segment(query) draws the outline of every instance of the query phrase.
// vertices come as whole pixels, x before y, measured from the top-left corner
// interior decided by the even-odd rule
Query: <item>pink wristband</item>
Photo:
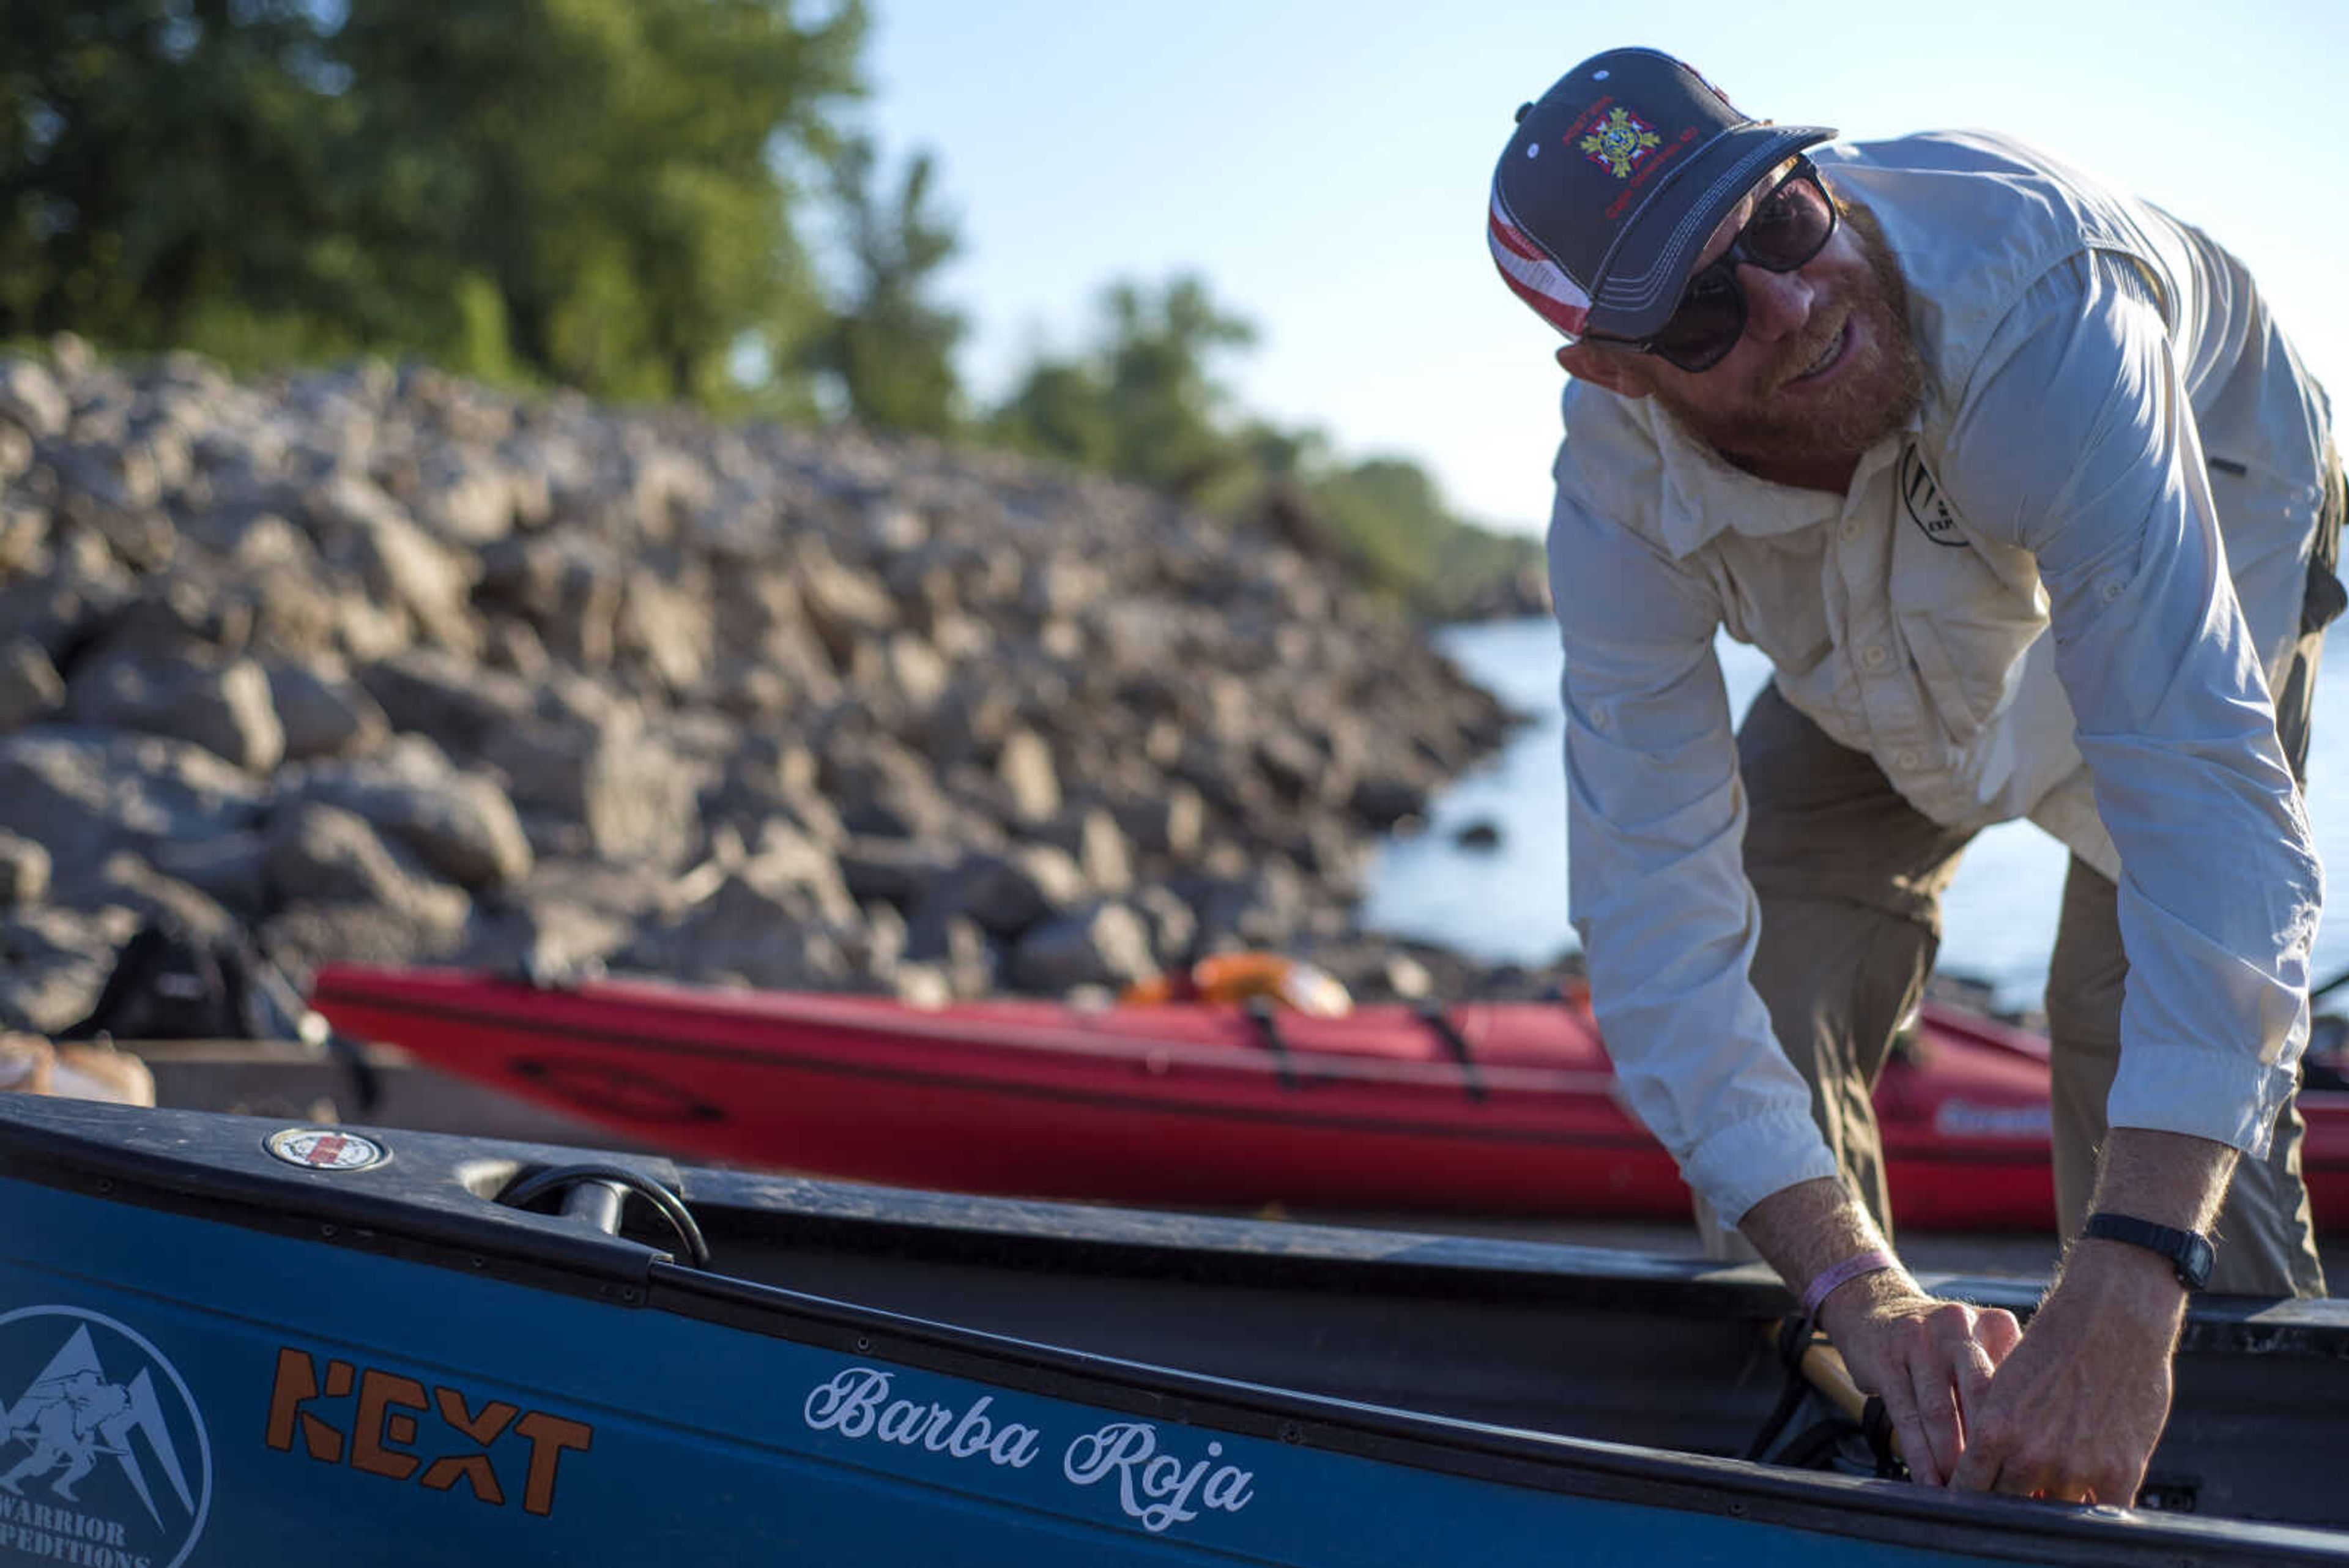
[[[1801,1309],[1805,1317],[1815,1317],[1829,1294],[1845,1283],[1868,1273],[1898,1268],[1897,1259],[1888,1251],[1878,1247],[1857,1253],[1824,1270],[1810,1282],[1801,1297]]]

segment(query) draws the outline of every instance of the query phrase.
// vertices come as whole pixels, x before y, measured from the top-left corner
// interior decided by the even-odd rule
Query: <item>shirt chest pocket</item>
[[[1711,562],[1721,600],[1724,628],[1732,638],[1757,648],[1790,680],[1807,674],[1825,659],[1832,648],[1832,636],[1819,582],[1821,553],[1816,547],[1802,549],[1800,540],[1740,538],[1731,535],[1723,541]]]
[[[1913,546],[1896,545],[1890,589],[1894,618],[1917,672],[1932,701],[1948,717],[1985,723],[2002,709],[2020,673],[2024,654],[2048,626],[2046,597],[2033,572],[1996,572],[1984,554],[1971,545],[1953,547],[1920,537]]]

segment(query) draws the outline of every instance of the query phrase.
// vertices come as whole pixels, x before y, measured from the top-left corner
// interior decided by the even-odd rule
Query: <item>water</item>
[[[1423,832],[1383,845],[1371,868],[1362,919],[1371,929],[1444,945],[1486,961],[1543,964],[1578,946],[1567,919],[1565,800],[1557,691],[1562,661],[1554,624],[1544,618],[1454,626],[1438,633],[1437,643],[1475,681],[1531,719],[1495,758],[1435,799]],[[1941,968],[1991,983],[2002,1007],[2032,1009],[2040,1003],[2069,855],[2056,841],[2026,822],[1987,829],[1969,848],[1945,900]],[[2320,673],[2312,740],[2310,812],[2320,854],[2328,866],[2349,866],[2349,658],[2335,650]],[[1720,649],[1733,711],[1740,716],[1768,678],[1767,663],[1758,652],[1723,639]],[[2312,970],[2320,981],[2349,968],[2349,914],[2321,929]],[[1462,826],[1487,820],[1501,830],[1496,850],[1464,850],[1454,840]]]

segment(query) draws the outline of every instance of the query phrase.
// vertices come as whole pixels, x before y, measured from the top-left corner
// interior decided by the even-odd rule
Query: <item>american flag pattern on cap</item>
[[[1488,221],[1488,243],[1498,269],[1510,289],[1572,342],[1582,337],[1591,296],[1580,286],[1508,216],[1496,180],[1492,194]]]

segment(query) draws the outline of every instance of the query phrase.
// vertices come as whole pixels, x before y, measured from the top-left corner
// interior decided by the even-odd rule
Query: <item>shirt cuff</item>
[[[2108,1125],[2191,1135],[2228,1145],[2254,1159],[2266,1158],[2276,1119],[2296,1083],[2296,1072],[2244,1056],[2181,1046],[2137,1043],[2125,1045],[2106,1110]]]
[[[1752,1207],[1771,1194],[1808,1179],[1837,1177],[1837,1162],[1806,1108],[1798,1111],[1769,1114],[1737,1122],[1707,1135],[1682,1161],[1683,1179],[1705,1197],[1726,1225],[1734,1226]]]

